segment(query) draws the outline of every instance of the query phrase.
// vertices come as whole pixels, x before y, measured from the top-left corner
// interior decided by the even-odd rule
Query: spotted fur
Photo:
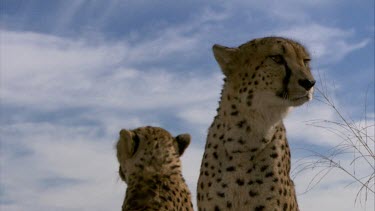
[[[119,140],[117,143],[117,157],[120,165],[119,170],[120,177],[127,183],[126,195],[122,207],[122,211],[136,211],[140,210],[145,211],[192,211],[191,195],[189,190],[181,173],[181,166],[180,157],[190,143],[190,134],[183,134],[173,138],[170,133],[162,128],[152,127],[142,127],[134,130],[121,130]]]
[[[198,207],[200,211],[238,210],[257,211],[297,211],[298,207],[293,181],[290,177],[290,151],[286,136],[285,128],[282,120],[292,107],[299,106],[312,99],[314,80],[309,67],[310,58],[306,49],[300,44],[292,40],[279,37],[267,37],[253,40],[236,48],[230,48],[218,45],[213,46],[214,55],[225,76],[225,81],[217,114],[209,130],[197,188]]]

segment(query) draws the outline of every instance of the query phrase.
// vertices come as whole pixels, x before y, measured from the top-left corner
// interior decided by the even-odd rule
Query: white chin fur
[[[267,105],[273,107],[273,106],[280,107],[290,107],[290,106],[294,107],[299,106],[311,100],[312,98],[313,91],[311,89],[306,95],[298,97],[296,97],[293,99],[284,99],[277,96],[274,93],[270,92],[259,92],[254,95],[254,106],[257,107],[263,107]]]
[[[312,95],[313,91],[312,90],[308,92],[305,96],[299,97],[289,100],[291,102],[292,106],[299,106],[311,100],[312,99]]]

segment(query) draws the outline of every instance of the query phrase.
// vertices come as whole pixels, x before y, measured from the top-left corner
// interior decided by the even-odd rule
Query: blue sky
[[[183,156],[184,174],[195,199],[195,188],[207,129],[215,114],[223,77],[212,55],[211,46],[216,43],[228,46],[236,46],[255,38],[273,35],[290,37],[306,45],[312,55],[313,74],[329,88],[330,95],[344,114],[351,117],[354,123],[362,124],[366,115],[368,125],[374,125],[374,2],[369,0],[355,1],[314,0],[258,1],[159,1],[131,0],[87,1],[47,1],[1,0],[0,5],[0,148],[0,210],[119,210],[125,191],[125,185],[118,179],[114,145],[120,128],[132,128],[145,125],[161,126],[176,134],[188,132],[193,136],[192,144]],[[353,203],[359,186],[354,185],[346,186],[352,179],[338,171],[332,171],[315,189],[303,194],[315,172],[307,170],[295,178],[301,210],[374,210],[374,197],[369,197],[367,203]],[[333,110],[314,99],[310,104],[295,109],[286,120],[289,141],[291,145],[294,167],[298,164],[297,160],[309,155],[302,147],[321,152],[339,143],[340,139],[327,131],[308,125],[308,121],[319,119],[337,120]],[[357,163],[357,174],[365,174],[370,172],[362,163]],[[350,158],[342,157],[342,163],[350,168]],[[366,103],[367,115],[363,114]]]

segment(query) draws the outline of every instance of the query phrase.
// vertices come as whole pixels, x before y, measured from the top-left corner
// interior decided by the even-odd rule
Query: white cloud
[[[211,122],[215,114],[216,114],[215,107],[211,103],[208,105],[204,105],[192,107],[187,108],[177,115],[179,116],[179,117],[188,122],[192,124],[205,125],[209,125]],[[203,101],[202,104],[204,103]]]
[[[197,148],[193,145],[188,148],[184,154],[181,159],[182,161],[183,175],[192,194],[192,199],[195,210],[197,210],[196,197],[196,192],[197,184],[199,176],[199,170],[204,151],[203,147]],[[192,140],[193,142],[197,140]]]
[[[285,122],[289,139],[290,142],[299,141],[322,146],[334,146],[340,143],[341,141],[338,137],[319,128],[309,125],[310,121],[319,120],[327,120],[332,121],[336,120],[335,114],[333,110],[327,106],[323,104],[319,103],[309,103],[308,105],[304,105],[301,107],[293,109],[286,119]]]
[[[354,199],[359,187],[355,186],[345,187],[345,185],[340,185],[324,189],[314,190],[304,195],[298,197],[301,210],[309,211],[324,210],[332,210],[349,211],[374,210],[374,199],[370,194],[367,202],[362,204],[358,202],[356,204]]]
[[[355,33],[353,30],[346,30],[338,28],[325,26],[319,24],[313,23],[309,24],[297,25],[290,28],[282,31],[276,32],[276,34],[292,38],[302,42],[304,44],[306,44],[312,55],[318,64],[336,63],[350,53],[358,49],[362,48],[366,46],[370,43],[370,39],[366,39],[352,43],[347,41],[354,37]]]
[[[117,170],[118,166],[115,156],[114,144],[115,140],[104,140],[98,137],[94,128],[86,127],[68,127],[43,123],[28,123],[26,124],[17,124],[2,127],[2,146],[6,148],[2,150],[1,165],[2,173],[1,185],[6,191],[5,199],[12,203],[1,204],[2,209],[9,210],[23,210],[32,208],[36,210],[93,210],[120,209],[125,188],[118,180]],[[60,185],[49,187],[48,181],[54,181]],[[18,152],[21,148],[26,153]],[[12,146],[17,149],[8,150]],[[68,181],[73,181],[72,185]]]
[[[7,71],[7,76],[9,75],[10,79],[21,74],[24,75],[30,75],[36,71],[39,73],[47,73],[52,74],[64,70],[64,74],[77,74],[77,71],[81,71],[90,72],[90,70],[96,69],[99,63],[103,66],[115,64],[121,60],[124,56],[125,50],[122,45],[108,45],[94,46],[90,45],[84,40],[77,40],[75,41],[54,36],[28,32],[16,32],[1,30],[1,49],[4,62],[2,62],[2,69]]]
[[[46,108],[68,105],[72,102],[78,101],[83,96],[90,98],[93,96],[86,96],[91,88],[96,84],[95,78],[96,74],[109,69],[111,65],[118,63],[122,57],[123,51],[119,47],[113,46],[104,46],[90,47],[80,41],[71,41],[56,37],[32,33],[19,33],[6,31],[2,31],[1,41],[2,63],[1,61],[2,77],[2,83],[1,96],[6,103],[14,103],[23,105],[36,106]]]
[[[51,36],[29,33],[3,32],[1,52],[6,52],[2,66],[3,73],[2,78],[3,83],[1,93],[2,97],[5,102],[52,109],[64,106],[85,106],[130,109],[154,109],[158,107],[166,107],[178,105],[184,105],[198,101],[210,99],[216,94],[211,87],[217,85],[216,81],[220,73],[215,74],[210,77],[199,79],[199,77],[180,76],[163,70],[155,70],[146,72],[123,66],[119,63],[128,52],[142,61],[147,56],[147,45],[131,49],[120,47],[122,43],[92,47],[85,46],[83,42],[67,40]],[[164,38],[164,42],[156,41],[155,46],[162,46],[168,40],[171,44],[175,41]],[[196,93],[193,97],[190,93]]]

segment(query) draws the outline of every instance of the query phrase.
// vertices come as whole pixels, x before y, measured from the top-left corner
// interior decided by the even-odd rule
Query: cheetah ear
[[[176,136],[175,140],[176,140],[178,147],[178,151],[180,156],[181,156],[189,145],[190,144],[191,136],[188,134],[181,134],[177,136]]]
[[[124,129],[123,128],[120,132],[120,136],[119,140],[117,144],[117,153],[119,161],[122,153],[123,155],[124,153],[125,158],[129,158],[133,156],[137,150],[137,149],[139,145],[139,137],[135,134],[134,136],[132,132]]]
[[[237,57],[239,50],[238,48],[231,48],[215,44],[213,47],[213,52],[216,60],[220,66],[225,76],[229,76],[235,67],[234,66],[235,62],[236,64]]]

